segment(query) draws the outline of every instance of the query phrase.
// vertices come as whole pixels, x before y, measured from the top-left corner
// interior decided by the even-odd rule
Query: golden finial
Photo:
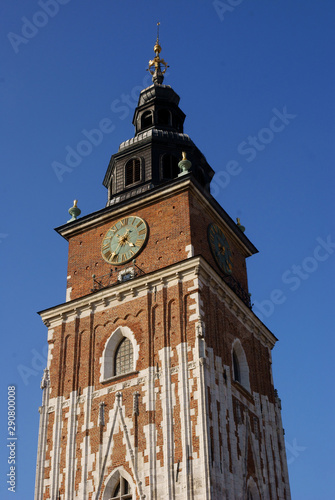
[[[157,52],[160,53],[161,51],[161,47],[159,43],[159,30],[160,22],[157,22],[157,38],[156,43],[154,47],[154,51],[156,54],[157,56]]]
[[[159,42],[159,30],[160,22],[157,22],[157,38],[156,43],[154,47],[155,57],[154,59],[149,61],[149,66],[148,71],[151,73],[153,82],[156,84],[162,84],[164,78],[163,74],[167,71],[168,66],[164,59],[160,59],[159,55],[162,49]],[[160,67],[163,66],[163,70],[162,67]]]

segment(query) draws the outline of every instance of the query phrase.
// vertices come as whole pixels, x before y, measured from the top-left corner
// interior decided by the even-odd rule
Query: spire
[[[157,38],[156,43],[154,47],[155,57],[154,59],[149,61],[149,66],[148,70],[152,76],[152,80],[154,84],[162,84],[164,79],[164,74],[169,66],[167,64],[164,59],[160,59],[159,55],[162,49],[159,43],[159,29],[160,21],[157,24]],[[163,70],[162,68],[163,65]]]

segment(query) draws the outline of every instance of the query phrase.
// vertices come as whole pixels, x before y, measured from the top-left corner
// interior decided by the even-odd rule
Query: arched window
[[[141,163],[139,159],[135,158],[130,160],[126,163],[125,170],[125,186],[128,186],[136,183],[140,181],[141,179]]]
[[[101,373],[100,382],[105,382],[116,376],[119,376],[128,373],[134,372],[139,355],[139,346],[136,342],[133,332],[126,326],[120,326],[110,336],[105,345],[104,350],[100,359],[101,367]]]
[[[234,380],[240,383],[241,383],[241,378],[239,362],[235,351],[233,351],[233,370]]]
[[[177,177],[180,172],[180,170],[178,166],[178,160],[175,156],[167,154],[165,154],[162,159],[162,178],[165,179],[172,179],[176,177]]]
[[[129,484],[127,480],[123,477],[121,475],[120,480],[116,486],[112,498],[111,496],[111,500],[121,500],[119,499],[125,500],[132,499],[131,489]]]
[[[110,476],[107,482],[103,495],[102,500],[132,500],[136,497],[135,492],[135,487],[132,480],[131,475],[121,467],[115,470]]]
[[[152,116],[152,112],[151,111],[147,111],[143,113],[141,119],[141,130],[143,130],[152,126],[153,122]]]
[[[251,493],[250,489],[248,489],[247,500],[254,500],[253,498],[252,491]]]
[[[133,349],[130,341],[128,338],[124,337],[119,344],[117,348],[115,353],[114,366],[114,374],[115,376],[123,374],[132,371],[133,367]]]
[[[250,392],[249,369],[246,356],[240,341],[237,339],[234,340],[232,351],[232,368],[233,380],[237,382]]]
[[[169,110],[162,108],[164,109],[159,109],[157,114],[158,120],[158,124],[161,125],[170,125],[170,114]]]
[[[259,500],[260,498],[259,491],[257,486],[256,483],[252,477],[249,477],[247,484],[247,500]]]

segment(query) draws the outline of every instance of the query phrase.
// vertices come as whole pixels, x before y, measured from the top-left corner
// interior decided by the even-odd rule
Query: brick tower
[[[271,370],[271,352],[277,339],[251,311],[245,259],[258,251],[243,232],[244,228],[232,220],[211,195],[209,186],[214,173],[201,152],[183,130],[185,116],[179,107],[179,97],[171,87],[163,84],[166,63],[160,57],[161,48],[157,37],[154,57],[149,66],[154,83],[141,92],[134,116],[135,136],[121,144],[117,153],[112,156],[104,180],[109,199],[105,208],[77,219],[79,208],[71,208],[72,220],[56,229],[69,243],[66,302],[41,312],[42,319],[48,328],[49,356],[42,383],[43,398],[40,414],[35,500],[185,499],[196,500],[261,500],[290,499],[290,493],[279,399],[273,385]]]

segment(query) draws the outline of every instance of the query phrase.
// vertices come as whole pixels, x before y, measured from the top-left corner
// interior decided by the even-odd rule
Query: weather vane
[[[160,22],[157,22],[157,38],[156,43],[154,47],[155,57],[154,59],[149,61],[149,66],[148,70],[152,76],[152,79],[155,84],[162,84],[164,78],[164,74],[169,66],[163,59],[161,59],[159,55],[162,49],[159,43],[159,30]]]

